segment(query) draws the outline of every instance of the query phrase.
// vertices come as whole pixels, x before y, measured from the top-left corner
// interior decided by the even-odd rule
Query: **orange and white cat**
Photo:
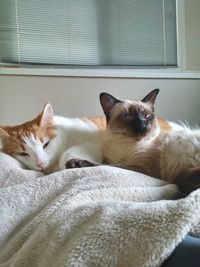
[[[34,170],[43,171],[47,173],[64,169],[69,168],[93,166],[102,162],[102,155],[100,138],[101,134],[100,128],[105,128],[105,120],[98,118],[85,119],[75,118],[67,118],[59,116],[54,116],[52,106],[48,102],[45,106],[42,112],[35,119],[16,126],[0,126],[0,135],[2,146],[2,151],[10,155],[18,160],[29,168]]]
[[[182,192],[187,194],[193,190],[200,187],[200,129],[195,130],[169,122],[163,121],[155,116],[154,109],[154,102],[160,89],[155,89],[140,101],[133,101],[127,100],[121,101],[106,93],[100,94],[100,101],[107,120],[107,127],[104,134],[103,143],[103,151],[106,163],[130,169],[177,184]]]

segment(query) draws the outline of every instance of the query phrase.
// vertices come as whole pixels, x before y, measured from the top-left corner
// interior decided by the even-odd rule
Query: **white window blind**
[[[176,24],[176,0],[0,0],[0,64],[24,64],[80,66],[177,66]]]

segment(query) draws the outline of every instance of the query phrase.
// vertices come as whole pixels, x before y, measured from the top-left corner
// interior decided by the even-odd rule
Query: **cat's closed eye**
[[[18,155],[24,157],[29,156],[29,154],[25,152],[21,152],[19,153],[18,154]]]
[[[43,149],[44,149],[49,145],[50,141],[48,141],[43,145]]]

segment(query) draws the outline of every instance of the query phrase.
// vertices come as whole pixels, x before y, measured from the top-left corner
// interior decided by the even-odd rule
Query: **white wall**
[[[192,123],[199,122],[200,107],[199,103],[200,99],[200,80],[168,79],[128,79],[106,78],[80,78],[50,77],[6,76],[0,76],[0,124],[14,124],[21,123],[34,117],[42,110],[45,101],[50,101],[54,108],[54,113],[66,116],[72,116],[103,115],[99,100],[99,94],[103,91],[109,92],[120,99],[141,99],[151,90],[155,88],[160,88],[160,94],[158,97],[156,105],[156,112],[161,116],[175,121],[189,119]]]
[[[156,105],[156,110],[159,115],[175,121],[187,119],[193,123],[199,123],[200,107],[200,80],[185,79],[136,79],[132,78],[128,79],[116,78],[83,78],[26,76],[0,75],[0,124],[14,124],[21,123],[34,117],[42,110],[45,101],[50,101],[53,105],[55,113],[67,116],[103,115],[99,102],[99,93],[103,91],[108,92],[121,99],[140,99],[152,89],[157,88],[161,89]],[[185,65],[187,70],[193,70],[200,71],[200,18],[199,14],[200,6],[200,0],[185,0],[185,33],[186,41],[185,45],[186,51]]]

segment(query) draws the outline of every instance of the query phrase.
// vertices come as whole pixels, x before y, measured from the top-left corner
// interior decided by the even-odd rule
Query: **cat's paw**
[[[72,159],[68,161],[67,162],[65,165],[67,169],[72,168],[76,168],[89,167],[96,166],[99,164],[96,164],[87,160],[77,159],[79,158],[75,158],[73,159]]]

